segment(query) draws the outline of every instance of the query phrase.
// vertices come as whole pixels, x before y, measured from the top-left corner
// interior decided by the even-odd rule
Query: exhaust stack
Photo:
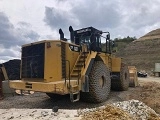
[[[60,30],[59,28],[60,40],[67,41],[67,40],[68,39],[64,38],[64,34],[61,28]]]
[[[70,39],[73,44],[74,42],[74,31],[72,27],[72,26],[69,27],[70,35]]]

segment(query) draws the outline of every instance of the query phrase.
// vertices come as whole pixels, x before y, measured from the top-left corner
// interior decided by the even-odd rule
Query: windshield
[[[90,36],[82,36],[80,42],[83,43],[90,43]]]

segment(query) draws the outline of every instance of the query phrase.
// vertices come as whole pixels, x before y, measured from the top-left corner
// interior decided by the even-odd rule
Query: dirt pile
[[[114,103],[112,104],[116,106],[117,106],[117,107],[122,109],[132,115],[134,119],[141,120],[154,119],[158,119],[156,120],[160,119],[160,116],[152,109],[146,105],[144,103],[137,100],[131,100],[122,102]]]
[[[152,109],[143,103],[137,100],[128,100],[130,101],[126,101],[114,103],[111,105],[109,105],[98,108],[84,110],[80,113],[83,114],[82,119],[83,120],[102,120],[106,119],[113,120],[154,120],[160,120],[160,116]]]
[[[119,108],[109,105],[108,104],[105,108],[101,109],[97,109],[94,111],[86,113],[83,114],[85,115],[83,115],[81,120],[102,120],[106,119],[111,120],[122,120],[120,119],[129,120],[133,120],[130,114],[129,114],[123,110]]]
[[[20,63],[21,61],[17,59],[12,59],[14,60],[10,60],[2,64],[5,66],[9,79],[10,80],[19,80],[20,78]]]

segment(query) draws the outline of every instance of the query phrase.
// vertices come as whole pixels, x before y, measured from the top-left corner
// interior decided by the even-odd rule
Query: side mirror
[[[117,46],[115,45],[115,41],[112,41],[112,53],[116,53],[117,51]]]
[[[110,40],[110,34],[109,32],[106,36],[107,40]]]
[[[115,41],[112,41],[112,48],[115,47]]]

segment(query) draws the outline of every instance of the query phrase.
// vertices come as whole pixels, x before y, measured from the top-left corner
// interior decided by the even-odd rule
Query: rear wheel
[[[95,61],[92,67],[91,71],[89,75],[89,92],[82,92],[81,94],[81,98],[83,101],[92,102],[96,103],[105,101],[107,99],[110,92],[111,81],[110,80],[110,74],[109,70],[106,66],[102,61]]]
[[[121,69],[119,78],[116,80],[112,80],[111,83],[111,88],[114,90],[119,90],[124,91],[128,89],[129,85],[129,71],[127,66],[123,63],[121,65]]]

